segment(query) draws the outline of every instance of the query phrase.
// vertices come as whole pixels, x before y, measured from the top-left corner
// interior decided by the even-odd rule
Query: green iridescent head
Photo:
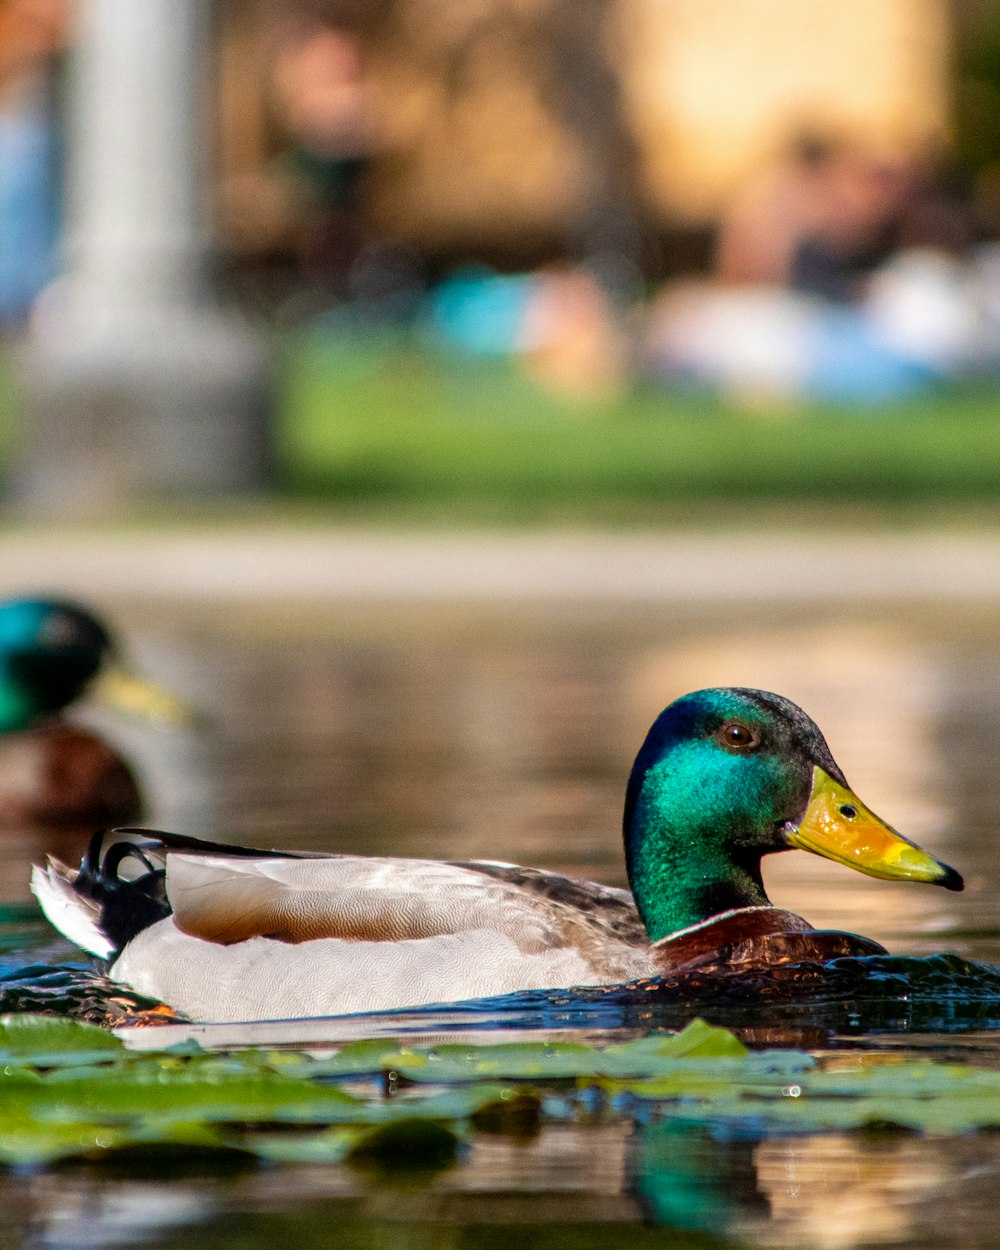
[[[66,601],[50,599],[10,599],[0,601],[0,732],[8,732],[28,727],[34,722],[60,710],[80,696],[95,677],[113,650],[112,640],[104,626],[86,610]]]
[[[695,692],[675,701],[656,719],[636,759],[627,788],[624,824],[626,859],[633,894],[653,942],[734,908],[769,905],[760,876],[762,856],[798,846],[875,876],[926,881],[961,890],[960,875],[932,858],[881,821],[851,792],[818,727],[795,703],[773,693],[747,689],[719,688]]]

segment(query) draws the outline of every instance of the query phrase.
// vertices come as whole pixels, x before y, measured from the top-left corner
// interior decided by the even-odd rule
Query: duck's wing
[[[648,941],[630,896],[625,892],[539,870],[507,865],[343,856],[308,859],[256,859],[177,852],[166,856],[166,893],[177,927],[186,934],[226,945],[262,936],[293,944],[332,937],[359,942],[400,942],[485,930],[505,935],[526,955],[571,946],[585,956],[618,946],[646,948]]]
[[[382,942],[399,942],[486,928],[501,930],[516,940],[520,948],[533,951],[553,944],[552,919],[517,887],[457,865],[417,860],[339,856],[317,859],[244,859],[179,852],[167,854],[166,893],[177,927],[192,936],[227,945],[260,936],[294,944],[324,938]]]

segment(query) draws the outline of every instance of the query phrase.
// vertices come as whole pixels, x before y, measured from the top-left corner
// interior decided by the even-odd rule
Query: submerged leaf
[[[305,1134],[258,1133],[249,1135],[242,1139],[245,1148],[253,1151],[259,1158],[272,1163],[336,1163],[342,1161],[359,1136],[358,1128],[338,1126]]]
[[[542,1101],[537,1095],[521,1091],[511,1095],[509,1091],[499,1098],[489,1100],[472,1112],[470,1119],[474,1128],[479,1132],[497,1136],[508,1136],[524,1142],[537,1136],[541,1128]]]
[[[346,1157],[350,1165],[361,1170],[395,1174],[439,1171],[457,1162],[460,1138],[453,1130],[437,1122],[417,1119],[403,1119],[395,1123],[377,1127],[361,1135],[351,1147]]]

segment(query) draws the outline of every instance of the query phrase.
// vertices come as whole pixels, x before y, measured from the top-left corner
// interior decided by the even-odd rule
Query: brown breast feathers
[[[736,971],[809,961],[821,961],[851,955],[885,954],[885,948],[867,938],[832,930],[815,930],[801,917],[778,908],[755,907],[735,910],[697,927],[654,944],[651,951],[662,974],[673,975],[706,970],[710,966]]]

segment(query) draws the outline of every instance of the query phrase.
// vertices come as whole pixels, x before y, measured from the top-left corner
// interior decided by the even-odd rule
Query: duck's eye
[[[729,750],[740,752],[748,751],[756,747],[759,743],[758,735],[744,723],[736,721],[731,721],[725,723],[718,732],[718,740]]]

